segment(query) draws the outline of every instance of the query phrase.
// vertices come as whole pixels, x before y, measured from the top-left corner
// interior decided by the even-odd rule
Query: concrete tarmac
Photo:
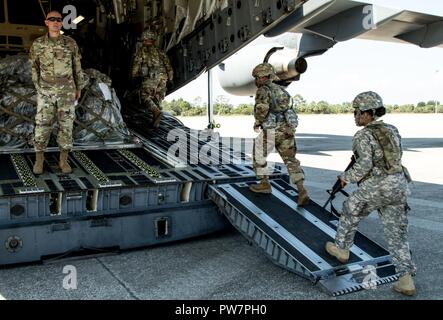
[[[233,229],[207,236],[160,246],[134,250],[114,255],[0,269],[0,299],[207,299],[338,299],[443,299],[443,251],[440,246],[443,241],[443,170],[441,166],[443,155],[443,114],[433,115],[387,115],[384,120],[397,126],[403,136],[404,154],[404,163],[409,169],[414,181],[410,200],[409,231],[410,246],[419,271],[415,279],[418,294],[412,298],[407,298],[392,291],[390,284],[334,298],[323,292],[319,286],[313,286],[310,282],[275,265]],[[298,156],[306,172],[308,189],[313,200],[323,205],[329,195],[324,191],[332,186],[338,173],[345,168],[350,159],[352,135],[357,131],[351,115],[325,115],[311,116],[301,115],[297,134]],[[223,117],[215,119],[222,124],[220,131],[221,135],[253,138],[252,117]],[[386,246],[380,221],[374,213],[361,223],[360,230],[376,241]],[[77,273],[77,288],[73,290],[64,290],[63,283],[65,275],[62,270],[68,265],[75,266]],[[204,118],[182,118],[185,124],[195,128],[203,128],[206,124]],[[343,198],[338,198],[335,203],[340,209]],[[280,159],[274,154],[270,157],[274,162]]]

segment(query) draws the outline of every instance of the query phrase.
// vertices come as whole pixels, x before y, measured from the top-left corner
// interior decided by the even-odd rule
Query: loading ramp
[[[356,233],[354,246],[350,249],[350,258],[347,264],[342,264],[328,254],[324,249],[326,241],[333,241],[338,223],[338,219],[313,201],[303,208],[297,206],[297,190],[282,179],[270,180],[273,188],[272,194],[256,194],[249,190],[249,185],[255,182],[228,183],[209,186],[209,195],[230,222],[247,240],[255,245],[269,258],[279,266],[321,285],[330,295],[337,296],[365,289],[373,288],[379,285],[395,281],[398,279],[388,251],[360,232]]]

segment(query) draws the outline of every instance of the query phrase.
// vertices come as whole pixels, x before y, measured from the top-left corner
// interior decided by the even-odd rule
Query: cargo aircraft
[[[5,73],[12,62],[27,53],[34,39],[46,32],[43,22],[46,12],[57,10],[63,14],[64,33],[76,39],[81,51],[83,69],[94,68],[113,80],[105,86],[97,83],[104,96],[95,101],[118,100],[126,132],[122,141],[109,143],[106,139],[92,145],[77,143],[69,158],[74,172],[64,176],[56,166],[57,147],[50,147],[45,162],[45,173],[36,177],[32,172],[34,156],[31,143],[24,137],[20,148],[12,148],[6,144],[0,148],[0,266],[33,262],[84,251],[104,252],[156,245],[197,236],[224,229],[230,224],[276,264],[321,285],[331,295],[340,295],[365,288],[364,277],[370,273],[376,284],[395,281],[397,277],[388,251],[363,234],[358,232],[348,264],[340,264],[325,253],[324,244],[334,238],[338,217],[312,200],[303,208],[297,206],[297,190],[290,184],[284,166],[275,165],[271,176],[273,193],[260,198],[249,191],[248,185],[256,180],[244,143],[226,144],[212,132],[212,104],[208,104],[209,130],[194,131],[187,128],[177,119],[165,114],[158,129],[149,128],[150,115],[131,96],[130,70],[134,53],[141,46],[140,35],[145,28],[153,28],[158,34],[157,44],[167,52],[174,68],[174,80],[167,85],[169,93],[181,88],[203,73],[217,68],[221,85],[229,94],[252,95],[255,89],[251,71],[257,63],[268,62],[273,65],[282,85],[287,86],[303,77],[309,57],[323,54],[337,43],[358,38],[410,44],[426,48],[443,47],[443,18],[414,8],[390,8],[371,1],[333,0],[74,0],[0,0],[0,53],[7,60],[0,60],[2,91],[16,98],[0,100],[0,119],[8,117],[0,133],[21,141],[19,125],[32,125],[32,117],[20,115],[15,103],[35,105],[35,94],[30,83],[20,82],[22,90],[19,99]],[[100,136],[94,126],[99,121],[109,130],[123,130],[94,114],[87,124],[75,122],[79,128]],[[11,70],[17,79],[28,71],[22,71]],[[85,98],[92,93],[83,91]]]

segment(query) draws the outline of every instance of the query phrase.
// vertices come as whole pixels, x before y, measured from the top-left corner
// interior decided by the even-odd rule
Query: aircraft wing
[[[376,4],[371,1],[331,0],[308,0],[265,35],[272,37],[287,32],[299,33],[315,35],[336,42],[344,41],[354,38],[377,40],[392,42],[410,43],[424,48],[443,47],[443,17],[413,10],[391,8]]]
[[[170,90],[175,90],[196,78],[201,73],[219,64],[263,34],[268,37],[276,37],[288,32],[300,34],[290,41],[298,43],[294,48],[298,52],[295,58],[303,58],[324,53],[338,42],[358,38],[414,44],[424,48],[443,47],[443,9],[436,16],[419,8],[435,3],[434,8],[438,8],[437,4],[440,0],[415,1],[409,0],[296,0],[275,1],[273,0],[233,1],[206,0],[189,4],[182,16],[169,19],[177,22],[179,31],[171,39],[173,46],[168,52],[173,63],[176,76]],[[264,52],[258,51],[251,52],[246,61],[255,63],[258,56],[261,62],[271,48],[267,48]],[[212,14],[200,15],[201,8],[213,8]],[[221,7],[205,5],[218,1],[226,5]],[[391,8],[385,4],[389,2],[396,4],[399,8]],[[250,70],[248,69],[245,82],[250,78]],[[177,13],[181,10],[170,10]],[[238,80],[238,69],[237,74],[234,78]],[[409,1],[409,8],[405,3]],[[237,80],[233,85],[237,86]]]

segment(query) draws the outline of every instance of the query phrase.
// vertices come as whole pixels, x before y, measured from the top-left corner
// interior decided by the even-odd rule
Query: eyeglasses
[[[46,19],[46,20],[53,22],[62,22],[62,18],[55,17],[51,17]]]
[[[354,110],[354,117],[358,115],[360,115],[360,110]]]

